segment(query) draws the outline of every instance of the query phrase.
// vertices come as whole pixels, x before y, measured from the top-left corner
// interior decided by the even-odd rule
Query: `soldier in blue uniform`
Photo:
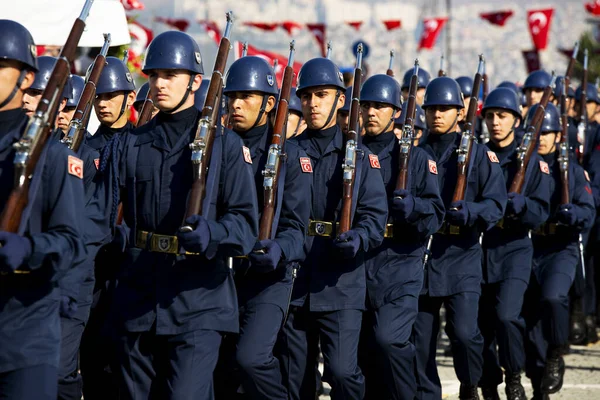
[[[60,345],[60,325],[59,308],[61,295],[58,283],[68,270],[82,261],[85,256],[80,221],[83,210],[83,162],[60,143],[49,141],[40,157],[30,183],[28,206],[25,210],[18,234],[0,231],[0,397],[7,399],[56,399]],[[4,209],[13,186],[15,150],[12,145],[21,138],[28,119],[22,107],[24,93],[34,80],[34,74],[38,70],[33,39],[27,29],[13,21],[0,19],[0,30],[3,34],[0,44],[0,148],[0,209]]]
[[[296,136],[301,134],[304,130],[306,128],[306,124],[302,116],[302,111],[301,107],[300,100],[296,95],[296,88],[292,88],[288,108],[288,119],[286,125],[286,138],[288,139]]]
[[[349,119],[350,105],[352,97],[352,86],[350,86],[345,89],[345,100],[343,105],[337,112],[337,123],[340,127],[345,136],[348,132],[348,127]]]
[[[425,117],[425,113],[420,105],[416,104],[414,124],[413,145],[417,146],[425,141],[427,136],[427,129]],[[406,100],[402,105],[401,114],[394,120],[394,132],[397,138],[400,139],[402,135],[402,128],[404,124],[406,113],[407,104]]]
[[[547,219],[549,211],[550,178],[547,165],[534,153],[528,164],[525,184],[521,193],[509,193],[505,216],[498,224],[483,235],[482,247],[484,251],[483,282],[479,313],[479,326],[484,338],[483,363],[483,375],[479,383],[482,389],[484,399],[499,399],[497,387],[503,380],[502,366],[506,383],[505,392],[508,400],[526,400],[525,391],[521,383],[521,372],[525,369],[524,338],[525,323],[521,315],[524,295],[530,278],[533,252],[529,231],[537,228]],[[515,129],[521,125],[521,109],[517,94],[509,88],[499,88],[490,92],[481,111],[491,137],[487,145],[497,155],[505,178],[507,191],[509,190],[518,168],[519,145],[515,139]],[[499,360],[496,350],[496,343],[499,349]]]
[[[357,363],[357,351],[366,291],[364,254],[382,243],[387,215],[387,200],[376,157],[363,147],[364,155],[358,154],[355,183],[351,230],[341,234],[335,232],[342,198],[342,164],[345,152],[344,137],[336,122],[337,110],[343,106],[345,89],[338,67],[327,58],[316,58],[306,62],[300,70],[297,91],[307,125],[306,131],[295,139],[310,159],[310,167],[313,171],[313,195],[304,201],[311,201],[311,216],[306,243],[307,256],[300,269],[294,285],[289,315],[281,333],[282,350],[280,356],[290,399],[314,399],[317,386],[316,371],[319,341],[325,364],[323,379],[332,385],[331,399],[361,399],[364,394],[364,379]]]
[[[431,80],[431,75],[425,69],[419,68],[418,73],[418,88],[416,97],[418,106],[422,106],[423,104],[424,96],[426,88]],[[413,73],[413,69],[411,68],[404,73],[401,86],[402,94],[403,98],[406,99],[408,98],[408,93],[410,85],[411,78]]]
[[[525,97],[525,105],[523,108],[524,116],[525,116],[529,108],[540,102],[544,90],[549,84],[552,78],[550,74],[543,70],[537,70],[529,74],[524,83],[521,89]]]
[[[415,349],[410,340],[413,324],[417,315],[419,294],[422,287],[424,254],[428,237],[437,231],[443,220],[444,206],[440,195],[435,161],[420,148],[411,148],[408,169],[408,184],[406,189],[397,189],[397,184],[400,147],[393,130],[394,118],[401,109],[401,87],[394,78],[383,74],[371,76],[362,86],[360,98],[366,133],[362,143],[377,157],[387,193],[388,205],[390,212],[384,241],[382,245],[369,251],[365,256],[365,266],[367,281],[367,312],[364,317],[360,353],[366,352],[365,358],[361,354],[360,365],[366,380],[366,399],[381,399],[385,398],[414,400],[416,392],[414,365]]]
[[[457,78],[456,79],[456,80],[460,87],[463,95],[464,105],[465,105],[465,109],[468,109],[471,99],[471,94],[473,87],[473,80],[471,77],[465,76],[461,76]]]
[[[479,242],[480,233],[492,228],[503,216],[507,198],[504,179],[497,156],[482,145],[473,143],[470,162],[465,200],[452,202],[457,180],[457,148],[462,140],[457,127],[465,115],[460,87],[456,81],[447,77],[440,77],[431,81],[426,91],[423,106],[425,111],[429,134],[423,148],[436,161],[441,194],[446,208],[445,222],[433,238],[431,250],[431,260],[426,266],[426,274],[423,293],[419,301],[419,311],[413,333],[413,340],[417,350],[416,363],[418,392],[417,399],[441,399],[441,386],[435,362],[435,353],[440,321],[439,312],[442,305],[446,308],[446,330],[452,345],[455,371],[461,384],[460,399],[478,399],[477,385],[482,375],[483,339],[477,324],[478,304],[481,292],[482,270],[481,262],[482,252]]]
[[[192,164],[189,143],[194,139],[200,113],[194,106],[194,94],[200,87],[203,70],[200,49],[192,37],[180,31],[168,31],[157,36],[148,47],[143,70],[149,77],[150,88],[160,111],[152,121],[127,135],[119,147],[119,177],[125,222],[130,229],[123,265],[117,271],[117,284],[110,316],[117,340],[121,398],[182,398],[213,399],[213,374],[223,333],[238,331],[238,306],[232,272],[226,258],[248,254],[255,244],[257,235],[257,204],[250,158],[244,153],[241,139],[231,131],[216,135],[212,148],[202,215],[185,216],[187,200],[192,184]],[[180,231],[182,224],[191,225],[192,231]]]
[[[304,259],[304,244],[311,204],[305,199],[310,198],[312,178],[312,166],[305,152],[292,142],[286,142],[285,147],[286,156],[279,179],[281,201],[278,222],[272,239],[263,240],[256,243],[255,252],[250,253],[248,260],[243,260],[235,267],[236,273],[235,278],[240,310],[240,332],[235,353],[241,373],[242,386],[248,399],[287,399],[287,392],[283,383],[278,360],[272,355],[278,334],[288,310],[288,304],[298,263]],[[240,135],[251,157],[260,215],[264,203],[263,174],[267,160],[273,130],[268,121],[268,116],[275,106],[278,93],[273,69],[263,58],[247,56],[235,61],[228,71],[224,93],[228,99],[229,121],[233,131]]]
[[[559,110],[550,102],[546,107],[539,141],[538,152],[548,165],[551,180],[550,197],[550,217],[546,223],[533,233],[532,238],[534,249],[533,272],[524,304],[524,314],[527,326],[526,349],[526,372],[532,383],[535,399],[547,398],[549,394],[558,392],[562,388],[565,365],[562,356],[568,343],[569,323],[569,303],[568,294],[579,262],[578,237],[581,232],[591,227],[595,214],[594,199],[583,169],[574,160],[569,161],[568,180],[570,198],[568,203],[562,204],[561,195],[562,185],[557,148],[562,131]],[[532,107],[527,115],[529,119],[537,107]]]
[[[59,113],[57,121],[57,125],[60,130],[65,134],[66,134],[71,120],[74,114],[80,97],[85,85],[85,79],[77,75],[71,75],[69,79],[72,90],[72,96],[68,98],[65,106]]]

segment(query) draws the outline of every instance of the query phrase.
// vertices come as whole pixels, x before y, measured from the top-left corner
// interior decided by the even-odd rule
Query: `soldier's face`
[[[190,72],[183,70],[151,70],[148,75],[149,88],[154,98],[155,105],[160,111],[168,112],[173,109],[181,102],[187,91],[190,80]],[[184,110],[194,105],[194,92],[199,89],[202,79],[201,75],[195,75],[192,84],[192,92],[188,95],[186,100],[183,105],[179,107],[177,111]]]
[[[395,110],[394,108],[386,104],[377,102],[363,102],[361,105],[361,111],[363,119],[363,125],[367,135],[374,136],[384,133],[384,130],[388,130],[392,127]]]
[[[539,138],[538,147],[538,154],[542,155],[546,155],[555,152],[557,143],[560,142],[561,134],[558,132],[554,133],[544,133],[540,134]]]
[[[485,120],[490,136],[490,140],[496,144],[501,142],[508,138],[509,135],[514,134],[514,128],[518,127],[520,122],[511,112],[501,109],[493,109],[486,110],[485,116]]]
[[[227,94],[228,100],[229,119],[228,121],[234,131],[239,132],[246,132],[254,126],[260,126],[266,123],[268,114],[273,108],[275,104],[275,99],[272,95],[267,97],[267,103],[265,107],[266,112],[263,112],[261,116],[260,112],[263,101],[264,94],[257,92],[235,92]],[[260,116],[260,120],[256,121]]]
[[[341,130],[344,135],[347,135],[349,122],[349,112],[343,111],[338,111],[337,114],[337,123],[340,127]]]
[[[455,106],[447,106],[433,106],[427,107],[425,111],[427,124],[430,133],[435,134],[444,134],[454,132],[458,123],[463,120],[463,110],[458,108]]]
[[[419,88],[416,93],[416,97],[415,98],[418,105],[422,106],[424,100],[424,96],[426,91],[426,88]],[[407,100],[409,96],[409,90],[407,89],[402,89],[402,93],[403,99]]]
[[[290,138],[294,136],[295,132],[297,136],[302,132],[305,127],[304,121],[299,125],[301,117],[298,113],[294,112],[289,112],[286,129],[286,138]]]
[[[57,121],[58,127],[60,129],[64,132],[62,133],[67,133],[68,128],[71,120],[72,119],[76,109],[76,107],[65,107],[59,114]]]
[[[11,94],[19,78],[21,71],[21,66],[18,62],[11,60],[4,60],[0,59],[0,103],[3,103]],[[22,107],[23,95],[24,91],[31,85],[34,79],[34,73],[30,71],[25,74],[25,77],[21,85],[21,91],[18,91],[9,102],[0,109],[0,111],[13,109]]]
[[[343,107],[345,99],[344,93],[341,93],[336,102],[336,94],[339,89],[331,87],[317,87],[304,90],[301,95],[301,104],[303,116],[309,129],[318,130],[328,129],[336,124],[337,114],[337,110]],[[333,111],[333,116],[325,126],[332,109]]]
[[[34,113],[41,99],[43,92],[42,90],[32,89],[30,88],[25,91],[23,98],[23,108],[28,116],[31,117]]]
[[[541,99],[543,94],[543,89],[533,88],[529,88],[525,90],[526,101],[526,105],[529,107],[540,102]]]
[[[98,119],[103,125],[112,126],[119,118],[123,103],[126,99],[126,92],[111,92],[97,95],[94,101],[94,107]]]

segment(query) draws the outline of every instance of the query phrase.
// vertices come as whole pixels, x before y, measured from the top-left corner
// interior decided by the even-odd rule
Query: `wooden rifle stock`
[[[452,202],[463,201],[465,197],[467,186],[469,166],[472,150],[474,138],[474,129],[477,116],[476,115],[478,104],[477,100],[479,95],[479,92],[483,77],[482,75],[485,61],[481,54],[479,57],[479,64],[477,72],[475,76],[471,94],[471,99],[465,121],[464,130],[462,133],[461,140],[458,150],[457,148],[458,158],[457,167],[458,171],[456,184],[452,199]]]
[[[343,166],[343,190],[342,205],[339,220],[339,224],[338,235],[351,230],[353,194],[355,181],[358,144],[360,132],[359,121],[360,93],[362,70],[363,44],[359,43],[357,51],[357,58],[352,91],[352,97],[349,114],[348,137],[345,148],[345,156]]]
[[[55,117],[62,99],[62,92],[70,73],[70,67],[74,60],[77,46],[85,27],[85,21],[94,0],[87,0],[79,17],[75,20],[66,42],[61,51],[40,101],[34,114],[30,119],[22,137],[14,146],[16,150],[14,165],[15,165],[15,179],[13,188],[0,218],[0,230],[14,233],[18,232],[23,212],[27,205],[29,200],[28,196],[30,179],[35,169],[40,156],[54,127]]]
[[[386,72],[386,75],[393,77],[394,77],[393,67],[394,55],[394,50],[390,50],[390,59],[388,68]]]
[[[399,156],[399,170],[396,185],[396,190],[400,190],[407,189],[408,183],[408,175],[410,155],[413,144],[414,130],[414,122],[416,110],[416,95],[418,87],[418,76],[419,64],[417,58],[414,65],[413,74],[410,81],[408,101],[402,131],[402,138],[400,139]]]
[[[201,114],[201,118],[198,124],[194,141],[189,145],[192,150],[193,182],[187,205],[185,216],[185,220],[191,216],[202,214],[202,202],[206,194],[206,182],[207,174],[217,123],[220,105],[221,95],[223,84],[223,76],[230,48],[231,47],[229,37],[231,28],[233,21],[232,12],[227,12],[227,24],[224,35],[221,39],[211,79]],[[190,231],[194,228],[190,226],[184,226],[179,229],[182,231]]]
[[[287,66],[285,67],[281,90],[276,113],[271,144],[269,148],[267,161],[263,172],[264,180],[263,186],[264,190],[264,205],[260,220],[258,241],[271,239],[272,234],[272,228],[275,211],[276,203],[277,190],[279,182],[279,178],[286,137],[286,125],[288,114],[289,102],[294,75],[293,64],[295,48],[293,40],[290,44],[290,51]]]
[[[546,108],[557,77],[553,77],[549,85],[545,88],[539,104],[523,137],[521,145],[518,151],[518,168],[510,187],[509,193],[522,193],[527,167],[533,153],[534,153],[538,139]]]
[[[149,89],[145,99],[142,106],[138,119],[136,123],[136,127],[140,127],[147,123],[152,117],[154,106],[153,99],[152,101],[151,94],[150,89]]]

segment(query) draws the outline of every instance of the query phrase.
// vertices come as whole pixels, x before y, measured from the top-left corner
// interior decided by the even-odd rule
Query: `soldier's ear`
[[[400,109],[396,109],[395,113],[394,113],[392,118],[395,119],[399,118],[401,114],[402,110]]]
[[[458,111],[457,121],[460,122],[464,120],[465,116],[465,111],[466,113],[464,106],[463,108],[459,108]]]
[[[20,89],[24,91],[30,87],[33,82],[35,78],[35,73],[32,71],[27,71],[27,72],[20,86]]]
[[[62,98],[61,102],[60,102],[58,111],[61,112],[63,111],[66,105],[67,101],[65,98]]]
[[[521,124],[521,119],[515,116],[515,120],[514,127],[515,128],[519,127]]]
[[[267,113],[268,113],[273,110],[275,106],[276,100],[274,96],[268,96],[268,97],[265,109]]]
[[[197,73],[194,77],[193,83],[192,86],[192,92],[194,93],[198,90],[199,90],[202,80],[202,75],[198,74]]]
[[[128,107],[132,106],[135,101],[136,97],[136,93],[134,91],[130,91],[127,96],[127,105]]]
[[[345,100],[345,93],[343,92],[341,92],[340,97],[339,95],[337,104],[338,102],[336,109],[338,110],[344,106]]]
[[[556,132],[555,141],[556,144],[560,143],[562,134],[560,133],[562,132]]]

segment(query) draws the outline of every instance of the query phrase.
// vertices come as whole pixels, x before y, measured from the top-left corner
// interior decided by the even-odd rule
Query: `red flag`
[[[181,31],[185,32],[189,26],[189,21],[185,19],[166,18],[164,17],[155,17],[154,20],[168,25],[172,27]]]
[[[447,17],[441,17],[439,18],[431,18],[423,20],[423,30],[419,45],[419,50],[424,49],[430,49],[434,47],[436,40],[438,36],[448,19]]]
[[[507,11],[501,11],[486,13],[480,13],[480,17],[488,21],[492,24],[500,26],[504,26],[506,22],[514,13],[511,9]]]
[[[125,10],[129,11],[132,10],[143,10],[145,7],[143,3],[141,1],[137,0],[121,0],[121,2]]]
[[[386,20],[382,22],[385,24],[386,28],[388,31],[396,29],[401,28],[401,20]]]
[[[210,37],[214,40],[217,45],[217,47],[220,43],[221,37],[221,33],[219,28],[216,22],[212,21],[202,20],[197,21],[203,26],[209,37]]]
[[[349,22],[345,22],[352,27],[357,31],[359,30],[363,22],[361,21],[347,21]]]
[[[292,21],[283,21],[280,25],[281,27],[287,31],[288,35],[293,36],[296,32],[302,28],[302,24]]]
[[[528,11],[528,20],[530,33],[532,37],[533,43],[537,50],[544,50],[547,46],[549,30],[553,14],[553,8],[549,8],[547,9],[532,10]]]
[[[275,68],[275,73],[278,84],[278,87],[281,87],[283,76],[284,70],[287,65],[288,60],[287,56],[282,55],[269,51],[259,49],[249,44],[248,43],[247,52],[247,56],[257,56],[262,58],[266,60],[270,65],[274,64],[275,60],[277,61],[277,65]],[[302,63],[294,61],[293,67],[295,76],[297,76],[302,65]],[[237,49],[236,55],[239,56],[242,52],[242,43],[237,42],[236,51]],[[293,79],[293,85],[294,87],[297,79]]]
[[[599,16],[600,14],[600,0],[596,0],[595,2],[591,3],[586,3],[585,6],[586,10],[590,13],[595,16]]]
[[[528,73],[528,74],[534,71],[541,69],[541,64],[538,51],[535,49],[531,50],[528,50],[522,51],[523,56],[525,61]]]
[[[279,24],[277,23],[269,23],[249,22],[245,22],[244,25],[249,26],[268,31],[272,31],[276,29],[277,28]]]
[[[136,56],[143,55],[147,47],[153,39],[153,32],[148,28],[134,20],[128,17],[128,26],[131,39],[131,43],[129,48],[130,52],[130,58]]]
[[[322,23],[310,23],[305,26],[312,32],[320,47],[323,58],[326,56],[326,50],[325,33],[326,25]]]

